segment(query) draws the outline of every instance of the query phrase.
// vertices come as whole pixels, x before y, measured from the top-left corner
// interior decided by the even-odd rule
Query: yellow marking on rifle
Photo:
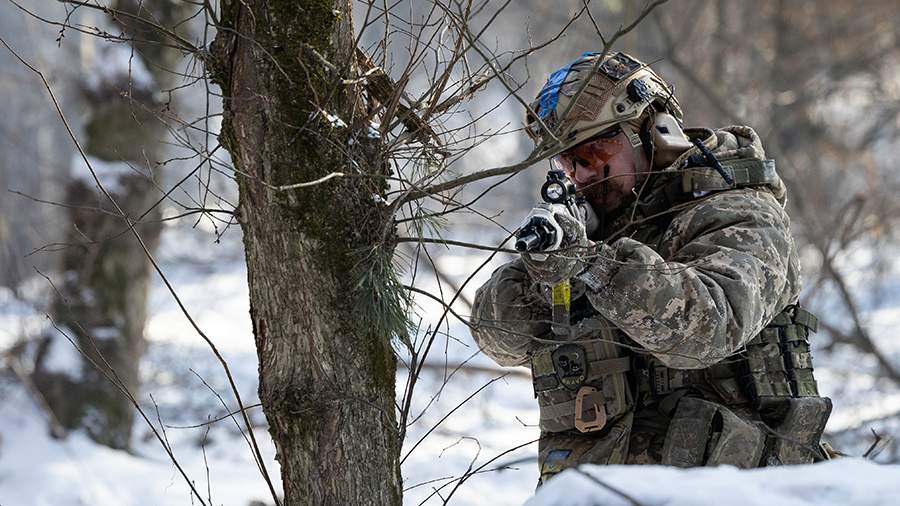
[[[564,306],[566,311],[570,311],[571,293],[571,285],[568,279],[552,285],[552,302],[554,306]]]

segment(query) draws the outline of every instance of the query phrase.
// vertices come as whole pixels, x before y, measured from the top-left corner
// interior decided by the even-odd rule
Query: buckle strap
[[[679,389],[683,388],[708,384],[708,380],[706,376],[706,370],[686,370],[669,368],[651,359],[648,363],[641,363],[637,370],[641,373],[637,375],[639,392],[656,396],[664,396]]]
[[[629,357],[618,357],[618,358],[595,360],[589,362],[589,379],[596,376],[606,376],[621,373],[625,373],[631,369],[631,361]]]
[[[696,167],[685,169],[682,181],[682,190],[686,193],[706,191],[715,191],[769,184],[774,184],[777,180],[775,161],[771,159],[762,160],[756,159],[737,159],[735,160],[721,162],[720,171],[716,168],[704,167]]]
[[[805,327],[810,331],[814,333],[817,332],[818,324],[818,320],[816,316],[802,308],[796,305],[795,307],[793,318],[794,322]]]
[[[542,405],[540,408],[540,420],[548,420],[576,415],[576,402],[579,397],[564,402]],[[590,387],[593,391],[582,395],[584,387],[578,391],[581,397],[581,403],[587,402],[589,406],[596,404],[603,405],[605,401],[601,390]]]
[[[659,364],[657,364],[651,367],[651,383],[650,381],[651,392],[655,395],[666,395],[678,389],[705,384],[706,380],[705,375],[703,370],[686,370],[669,368]]]

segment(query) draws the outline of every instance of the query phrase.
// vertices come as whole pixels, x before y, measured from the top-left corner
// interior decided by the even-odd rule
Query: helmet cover
[[[641,145],[638,129],[639,124],[647,114],[657,111],[667,111],[681,123],[683,114],[671,86],[647,65],[624,53],[607,54],[599,65],[600,53],[586,52],[578,59],[552,73],[529,109],[526,120],[526,131],[541,150],[543,156],[550,157],[588,140],[613,126],[618,125],[624,130],[635,149]],[[577,93],[584,83],[583,92]],[[552,130],[552,137],[546,130]]]

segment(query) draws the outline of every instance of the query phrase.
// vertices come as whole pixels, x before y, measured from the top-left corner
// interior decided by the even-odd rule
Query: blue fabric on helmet
[[[564,82],[572,66],[581,62],[586,58],[599,53],[586,51],[582,53],[581,57],[567,65],[551,73],[547,81],[538,96],[539,100],[538,116],[544,121],[556,107],[558,102],[558,96],[561,86]]]
[[[561,86],[569,72],[572,63],[553,72],[548,78],[546,83],[539,93],[539,105],[538,116],[544,121],[556,107],[558,102],[558,95]]]

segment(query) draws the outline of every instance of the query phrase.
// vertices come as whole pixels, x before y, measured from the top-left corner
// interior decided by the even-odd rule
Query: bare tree
[[[349,1],[299,2],[287,1],[223,2],[213,57],[213,74],[225,94],[225,120],[221,140],[231,153],[239,178],[241,201],[238,211],[243,230],[251,294],[251,312],[260,364],[260,395],[281,465],[285,504],[400,504],[399,436],[394,405],[395,358],[390,338],[404,332],[403,305],[395,287],[390,256],[395,231],[383,203],[389,169],[378,141],[368,138],[365,104],[358,84],[344,82],[358,77]],[[316,181],[322,184],[296,185]]]
[[[58,418],[68,428],[84,427],[95,440],[115,448],[129,448],[135,413],[131,402],[118,390],[123,386],[137,396],[139,389],[139,365],[145,347],[144,334],[151,266],[140,245],[124,229],[122,219],[96,185],[84,163],[75,163],[75,177],[67,184],[64,196],[69,224],[66,241],[53,247],[61,251],[61,279],[52,310],[57,325],[70,335],[82,352],[81,375],[45,368],[45,358],[55,351],[50,348],[72,346],[55,329],[42,342],[37,354],[34,380]],[[101,43],[99,53],[113,62],[105,71],[95,67],[79,87],[91,111],[85,130],[85,154],[91,157],[107,190],[133,220],[143,220],[140,231],[146,245],[153,251],[159,240],[161,225],[157,191],[159,177],[157,161],[162,159],[166,126],[156,118],[166,104],[162,91],[172,84],[172,71],[181,53],[163,45],[164,35],[147,26],[147,22],[173,26],[184,13],[183,7],[167,0],[141,2],[124,0],[114,3],[107,22],[133,43],[107,46],[101,38],[85,38],[87,44]],[[109,375],[117,376],[122,386],[106,381]]]
[[[241,190],[239,217],[243,228],[249,273],[253,322],[260,362],[260,395],[278,452],[287,504],[360,503],[398,504],[400,500],[399,448],[407,424],[412,394],[438,329],[414,347],[406,323],[408,291],[398,283],[393,262],[396,220],[408,220],[422,242],[423,224],[432,215],[472,208],[458,199],[463,184],[519,172],[536,161],[534,153],[511,166],[453,177],[448,167],[489,134],[479,133],[472,119],[453,125],[446,115],[491,80],[503,85],[510,100],[526,104],[518,92],[522,85],[506,69],[541,44],[510,55],[495,55],[472,26],[473,16],[483,7],[468,1],[448,6],[436,2],[403,20],[369,2],[365,19],[384,17],[380,59],[384,61],[392,29],[410,42],[398,76],[389,76],[355,41],[349,1],[328,2],[225,2],[212,55],[213,73],[225,96],[225,124],[221,138],[233,158]],[[394,401],[396,361],[392,343],[402,344],[409,355],[407,382],[397,418]],[[635,26],[658,1],[612,37],[606,47]],[[486,18],[488,27],[506,6],[507,1]],[[468,67],[470,54],[482,62],[475,73]],[[439,212],[421,205],[424,198],[438,203]],[[460,295],[458,288],[447,303],[448,309]],[[424,87],[409,84],[422,77]]]

